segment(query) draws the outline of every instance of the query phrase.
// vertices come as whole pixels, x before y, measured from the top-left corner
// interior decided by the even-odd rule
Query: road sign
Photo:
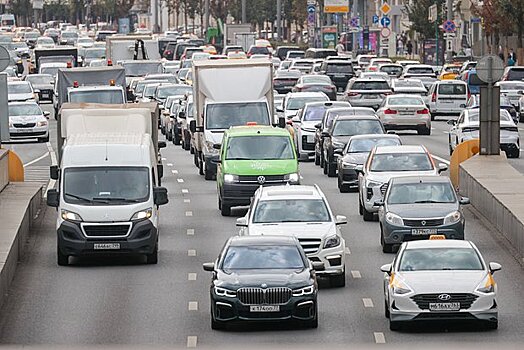
[[[307,5],[316,5],[316,0],[307,0]]]
[[[373,24],[378,24],[380,20],[378,15],[373,15],[372,20]]]
[[[307,11],[310,15],[311,14],[315,13],[315,5],[308,5],[307,7]]]
[[[384,27],[388,27],[391,23],[391,21],[389,17],[385,16],[383,16],[380,21],[381,25]]]
[[[487,55],[479,59],[476,67],[476,71],[479,78],[486,83],[491,84],[501,79],[503,75],[504,71],[504,62],[496,55]]]
[[[455,23],[451,20],[447,20],[443,23],[442,27],[444,31],[449,32],[455,32],[456,28],[456,27]]]
[[[347,0],[324,0],[324,13],[345,13],[349,12],[349,1]]]
[[[9,65],[11,59],[9,53],[5,47],[1,46],[0,47],[0,72],[4,71]]]
[[[315,14],[313,13],[309,13],[307,19],[309,24],[314,24],[315,22]]]
[[[359,27],[359,18],[357,17],[353,17],[350,21],[350,26],[353,27]]]
[[[391,34],[391,30],[387,27],[383,27],[381,30],[381,36],[384,38],[388,38]]]
[[[436,4],[429,6],[428,20],[432,22],[436,20],[438,15],[437,5]]]
[[[391,5],[390,7],[386,1],[380,8],[381,12],[385,15],[387,15],[391,10]]]

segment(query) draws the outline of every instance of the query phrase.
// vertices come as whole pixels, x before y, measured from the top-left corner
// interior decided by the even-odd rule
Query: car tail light
[[[431,100],[432,102],[436,102],[436,93],[433,93],[432,96]]]
[[[390,95],[394,93],[391,91],[387,92],[384,92],[383,95]]]
[[[107,65],[110,66],[114,65],[113,64],[111,59],[108,59],[107,61]]]
[[[354,92],[347,92],[347,96],[357,96],[361,94]]]
[[[391,115],[392,114],[397,114],[397,111],[395,110],[389,109],[389,108],[385,110],[384,113],[385,114]]]
[[[164,56],[170,56],[172,53],[173,52],[169,50],[164,52]]]
[[[419,110],[418,109],[416,113],[419,114],[429,114],[429,110],[427,108],[423,108],[425,109]]]

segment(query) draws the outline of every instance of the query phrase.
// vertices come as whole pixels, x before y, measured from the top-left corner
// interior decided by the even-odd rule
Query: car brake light
[[[388,108],[388,110],[387,108],[384,112],[384,114],[397,114],[397,111],[396,110],[392,110]]]
[[[69,61],[69,63],[68,61],[66,67],[68,68],[72,68],[72,62]]]
[[[107,61],[107,65],[110,66],[114,65],[113,64],[111,59],[108,59]]]
[[[350,96],[357,96],[361,94],[354,92],[353,92],[348,92],[347,95]]]
[[[419,114],[429,114],[429,110],[427,108],[423,108],[425,109],[419,110],[418,109],[416,113]]]
[[[80,87],[79,86],[79,85],[78,81],[74,81],[73,83],[73,87],[76,88]]]
[[[433,93],[432,96],[431,100],[432,102],[436,102],[436,93]]]
[[[257,122],[247,122],[246,125],[249,126],[256,126],[257,124]]]

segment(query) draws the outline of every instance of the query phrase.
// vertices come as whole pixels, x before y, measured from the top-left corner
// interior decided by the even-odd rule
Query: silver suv
[[[345,98],[353,107],[370,107],[375,109],[378,109],[386,96],[392,93],[392,91],[387,81],[383,79],[364,78],[350,80],[345,92]]]

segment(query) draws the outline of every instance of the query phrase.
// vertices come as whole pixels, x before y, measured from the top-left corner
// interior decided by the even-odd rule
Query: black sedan
[[[53,102],[54,79],[52,75],[48,74],[31,74],[26,76],[25,80],[29,82],[32,86],[35,91],[38,91],[39,101],[48,101]]]
[[[229,238],[215,263],[204,263],[203,267],[205,271],[213,272],[212,282],[210,287],[211,307],[211,329],[223,329],[228,323],[243,321],[252,322],[293,320],[304,326],[314,328],[318,327],[317,294],[317,281],[314,269],[322,270],[324,266],[322,262],[309,262],[300,244],[296,238],[287,236],[236,236]]]
[[[297,82],[301,75],[301,72],[297,70],[283,71],[277,70],[273,79],[274,89],[280,94],[284,94],[292,91],[293,88]]]

